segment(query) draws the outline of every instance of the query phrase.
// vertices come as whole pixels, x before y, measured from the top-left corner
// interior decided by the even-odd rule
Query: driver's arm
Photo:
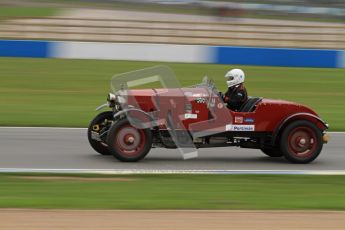
[[[223,93],[221,92],[219,92],[218,95],[223,101],[224,103],[224,97],[225,97]]]

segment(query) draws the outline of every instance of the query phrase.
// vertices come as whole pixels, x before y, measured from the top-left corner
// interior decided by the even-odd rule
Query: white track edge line
[[[345,170],[157,170],[121,169],[114,170],[108,169],[46,169],[24,168],[0,168],[0,173],[79,173],[86,174],[84,173],[99,174],[124,175],[125,174],[129,175],[130,174],[219,174],[234,174],[243,175],[247,174],[270,175],[345,175]]]
[[[31,127],[20,127],[4,126],[0,126],[0,129],[54,129],[71,130],[86,130],[87,128],[70,127],[33,127],[35,126]]]

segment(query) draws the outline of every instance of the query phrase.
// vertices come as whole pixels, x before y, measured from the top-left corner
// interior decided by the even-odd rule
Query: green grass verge
[[[28,7],[10,6],[1,6],[0,9],[0,18],[5,18],[24,17],[41,17],[52,16],[57,14],[58,10],[57,8],[47,7]]]
[[[89,181],[84,179],[89,175],[75,175],[71,178],[53,178],[41,179],[25,178],[25,175],[16,174],[0,174],[0,208],[36,208],[59,209],[227,209],[294,210],[345,210],[345,191],[344,176],[267,175],[149,175],[93,176],[101,179]],[[123,178],[119,181],[102,181],[102,177]],[[57,173],[52,176],[62,176]]]
[[[86,127],[88,123],[96,114],[94,108],[105,101],[106,95],[110,89],[110,78],[116,73],[122,73],[156,65],[162,63],[118,61],[86,60],[40,59],[18,58],[0,58],[0,106],[1,110],[0,125],[5,126],[61,126]],[[250,66],[236,66],[244,69],[246,76],[246,86],[250,95],[289,100],[307,105],[314,109],[330,124],[331,130],[345,130],[345,89],[345,69],[297,68],[264,67]],[[172,68],[183,86],[188,86],[200,82],[203,76],[207,75],[215,80],[217,87],[224,92],[226,88],[224,73],[235,66],[228,65],[201,64],[164,63]]]

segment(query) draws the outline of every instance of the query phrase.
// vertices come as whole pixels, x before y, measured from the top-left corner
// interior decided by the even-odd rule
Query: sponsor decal
[[[235,123],[243,123],[243,117],[239,116],[235,116]]]
[[[245,118],[244,121],[246,123],[254,123],[254,119],[252,118]]]
[[[195,99],[196,103],[206,103],[207,101],[207,99],[202,97],[197,98]]]
[[[238,125],[228,124],[230,125],[226,125],[226,131],[255,131],[255,125]]]
[[[221,109],[225,106],[224,105],[223,103],[218,103],[217,107],[219,108],[217,109]]]
[[[197,119],[197,114],[193,114],[187,113],[189,114],[185,114],[184,118],[187,119]]]

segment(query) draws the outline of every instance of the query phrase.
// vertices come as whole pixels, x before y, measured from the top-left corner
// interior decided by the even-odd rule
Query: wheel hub
[[[289,147],[293,154],[299,157],[305,157],[313,153],[313,149],[315,148],[315,138],[310,129],[303,127],[304,128],[300,127],[292,131],[290,135],[289,136]]]
[[[143,144],[144,140],[142,135],[140,131],[133,127],[129,125],[122,127],[118,132],[116,136],[116,141],[118,148],[126,154],[130,154],[135,153],[140,149]]]
[[[133,135],[129,134],[125,136],[124,141],[126,144],[130,145],[134,143],[135,139]]]
[[[296,144],[300,147],[302,148],[303,146],[304,148],[307,142],[307,140],[303,137],[299,137],[297,138],[296,139]]]

